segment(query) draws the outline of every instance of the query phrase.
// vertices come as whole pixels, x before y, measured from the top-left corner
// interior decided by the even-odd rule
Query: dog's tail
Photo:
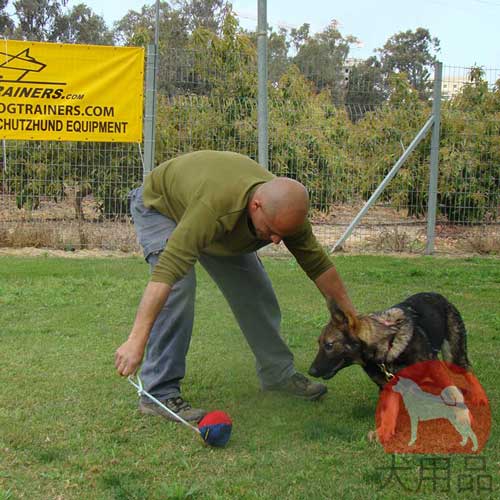
[[[442,352],[444,361],[450,362],[467,370],[468,371],[472,368],[467,356],[467,332],[462,318],[459,312],[454,305],[448,302],[447,307],[447,330],[446,335],[447,337],[443,344]]]

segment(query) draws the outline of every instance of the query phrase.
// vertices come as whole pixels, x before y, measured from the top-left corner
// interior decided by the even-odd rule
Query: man
[[[313,235],[307,217],[309,201],[306,189],[298,181],[276,177],[248,157],[231,152],[201,151],[184,155],[161,164],[147,176],[142,187],[131,191],[131,210],[138,238],[152,271],[151,279],[145,290],[128,340],[117,349],[114,362],[118,373],[123,376],[133,374],[139,366],[146,350],[141,376],[145,389],[186,420],[199,421],[206,411],[192,408],[181,396],[180,381],[185,376],[185,361],[193,328],[195,284],[194,264],[199,261],[218,285],[228,302],[255,356],[258,376],[264,390],[281,390],[311,400],[317,399],[327,392],[326,386],[312,382],[295,371],[292,354],[280,336],[280,310],[270,281],[255,251],[270,243],[283,242],[324,295],[334,300],[345,310],[355,312],[342,282],[330,260]],[[142,399],[138,407],[142,413],[169,416],[164,410]]]

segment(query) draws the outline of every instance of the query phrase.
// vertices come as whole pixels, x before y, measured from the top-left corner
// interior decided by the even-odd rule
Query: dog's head
[[[357,331],[359,324],[359,319],[343,311],[333,302],[329,300],[328,305],[331,314],[331,318],[329,322],[324,328],[318,340],[319,346],[318,352],[309,370],[309,375],[326,379],[330,379],[341,369],[361,361],[361,342],[357,336]]]

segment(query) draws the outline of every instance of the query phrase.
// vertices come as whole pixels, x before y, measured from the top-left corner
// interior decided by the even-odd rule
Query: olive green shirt
[[[212,151],[201,151],[183,155],[161,164],[147,176],[144,183],[143,200],[146,207],[154,209],[177,222],[177,226],[170,236],[152,275],[152,281],[161,282],[172,285],[184,276],[195,263],[202,252],[212,255],[229,256],[252,252],[270,243],[257,239],[246,209],[251,195],[257,186],[275,177],[250,158],[236,153]],[[333,265],[313,234],[311,226],[307,220],[294,235],[283,238],[284,243],[310,278],[314,280]]]

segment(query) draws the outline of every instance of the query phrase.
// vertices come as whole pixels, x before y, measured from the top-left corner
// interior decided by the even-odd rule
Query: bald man
[[[313,235],[311,226],[307,219],[309,200],[307,192],[303,185],[291,179],[276,177],[248,157],[231,152],[201,151],[184,155],[161,164],[146,177],[143,186],[130,192],[131,210],[137,235],[152,273],[145,290],[129,337],[115,352],[115,365],[119,375],[126,376],[135,373],[147,352],[141,369],[141,376],[145,389],[186,420],[199,421],[206,411],[191,407],[181,396],[180,383],[185,374],[185,362],[191,337],[194,317],[195,279],[194,264],[199,261],[224,294],[255,357],[258,376],[263,390],[278,390],[311,400],[319,399],[328,389],[322,384],[312,382],[295,370],[292,354],[280,335],[281,312],[270,281],[256,253],[258,249],[270,243],[284,243],[325,297],[332,299],[344,310],[355,312],[344,286],[331,261]],[[156,414],[172,419],[168,413],[146,400],[140,399],[139,410],[145,414]]]

